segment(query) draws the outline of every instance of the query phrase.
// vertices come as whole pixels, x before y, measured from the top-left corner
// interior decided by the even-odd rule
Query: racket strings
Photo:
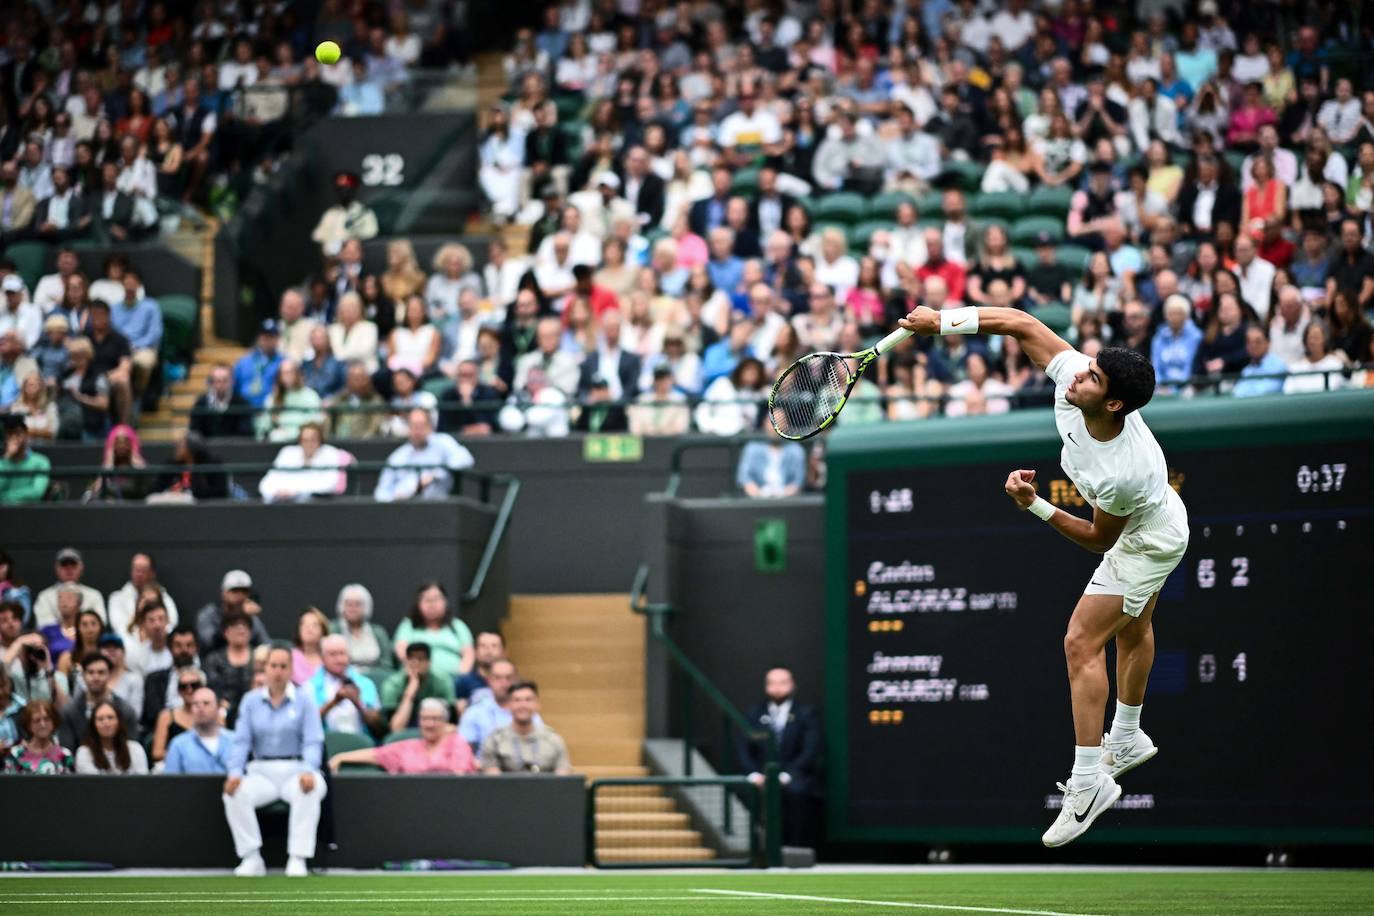
[[[830,354],[819,354],[802,360],[780,379],[771,406],[771,420],[782,435],[791,438],[800,438],[815,432],[833,416],[843,404],[850,377],[848,363],[842,356]]]

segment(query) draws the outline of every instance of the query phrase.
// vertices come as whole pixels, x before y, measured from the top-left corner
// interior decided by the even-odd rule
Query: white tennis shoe
[[[1101,762],[1101,770],[1115,779],[1132,770],[1156,756],[1158,749],[1148,735],[1138,729],[1130,739],[1120,742],[1114,742],[1105,734],[1103,740]]]
[[[1097,782],[1082,788],[1074,788],[1062,783],[1056,785],[1063,793],[1063,799],[1058,817],[1041,838],[1045,847],[1059,847],[1071,842],[1086,831],[1102,813],[1111,807],[1122,794],[1121,788],[1107,772],[1101,772]]]

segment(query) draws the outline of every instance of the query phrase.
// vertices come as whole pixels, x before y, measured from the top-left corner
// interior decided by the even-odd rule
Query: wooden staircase
[[[642,620],[630,611],[628,595],[512,595],[509,618],[502,630],[519,676],[539,683],[543,718],[566,740],[575,769],[590,779],[647,776],[642,750],[645,733],[645,628]],[[715,851],[703,845],[701,834],[690,827],[689,816],[658,786],[605,787],[597,791],[596,826],[596,856],[602,862],[654,862],[697,861],[715,858]]]
[[[143,413],[139,419],[139,435],[143,442],[166,442],[176,440],[189,424],[189,411],[197,399],[206,389],[208,376],[215,365],[223,363],[231,366],[247,349],[236,344],[220,342],[208,337],[207,344],[197,349],[186,378],[170,386],[159,402],[157,411]]]

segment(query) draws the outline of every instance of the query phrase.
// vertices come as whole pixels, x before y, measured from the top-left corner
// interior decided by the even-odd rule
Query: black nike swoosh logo
[[[1097,790],[1089,804],[1083,813],[1074,815],[1076,822],[1083,823],[1101,791],[1101,784],[1099,783]]]
[[[1067,435],[1071,442],[1076,445],[1077,444],[1071,432],[1070,431]]]
[[[1102,587],[1102,583],[1098,583],[1094,580],[1090,580],[1090,585],[1092,585]]]

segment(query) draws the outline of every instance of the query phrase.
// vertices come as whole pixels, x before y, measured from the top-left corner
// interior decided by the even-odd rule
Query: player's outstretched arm
[[[1042,371],[1058,353],[1071,347],[1035,317],[1019,309],[996,307],[968,307],[938,312],[922,305],[899,321],[899,326],[924,336],[935,336],[944,334],[989,333],[1013,337],[1017,339],[1027,357]]]
[[[1104,553],[1115,545],[1131,516],[1116,516],[1095,507],[1091,521],[1056,508],[1042,499],[1041,504],[1046,514],[1040,516],[1056,531],[1085,549],[1095,553]],[[1022,509],[1033,511],[1033,504],[1037,502],[1035,470],[1012,470],[1005,484],[1005,493]]]

